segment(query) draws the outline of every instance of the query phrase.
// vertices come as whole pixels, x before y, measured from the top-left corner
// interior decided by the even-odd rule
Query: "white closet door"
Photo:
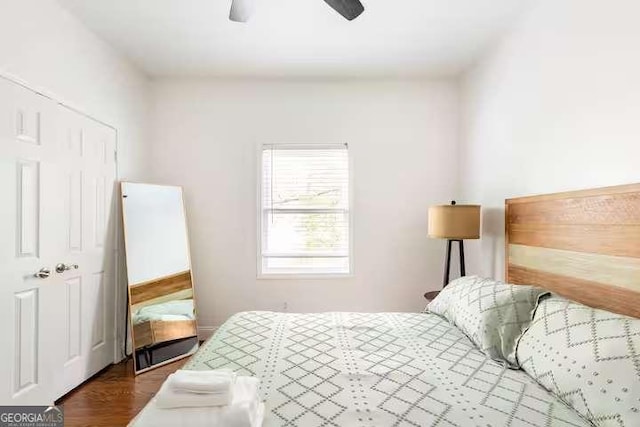
[[[113,324],[114,302],[114,248],[115,132],[50,100],[13,83],[0,78],[0,349],[0,405],[49,404],[113,361],[115,336]],[[57,264],[65,264],[70,270],[57,272]],[[40,271],[42,277],[33,276]]]
[[[115,157],[116,139],[114,130],[61,106],[59,110],[60,138],[63,142],[64,159],[62,163],[64,174],[64,243],[59,261],[71,268],[62,273],[66,317],[63,329],[65,342],[63,377],[58,394],[64,394],[112,362],[115,342],[114,317],[115,285],[115,214],[116,168]]]
[[[0,321],[0,405],[51,404],[55,398],[56,364],[60,359],[63,343],[60,326],[64,317],[61,294],[62,280],[53,270],[61,237],[60,226],[63,206],[60,191],[61,179],[59,143],[57,136],[56,104],[45,98],[0,78]],[[42,269],[43,278],[37,278],[33,275]]]

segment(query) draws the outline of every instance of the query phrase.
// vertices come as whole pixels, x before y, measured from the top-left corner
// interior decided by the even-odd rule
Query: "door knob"
[[[79,268],[80,267],[76,264],[68,264],[60,263],[55,266],[55,271],[58,273],[62,273],[73,269],[75,270]]]
[[[34,277],[41,279],[45,279],[49,277],[51,273],[51,270],[48,268],[44,267],[34,274]]]

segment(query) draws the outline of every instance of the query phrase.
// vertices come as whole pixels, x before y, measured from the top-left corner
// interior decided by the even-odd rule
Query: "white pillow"
[[[635,427],[640,426],[640,319],[633,318],[589,307],[553,295],[541,300],[529,329],[523,334],[517,349],[517,357],[523,369],[539,383],[597,426]]]
[[[441,291],[439,295],[426,307],[428,311],[443,316],[460,329],[488,356],[495,360],[505,362],[511,367],[518,368],[515,351],[518,340],[529,325],[539,297],[549,292],[532,286],[506,284],[500,281],[472,276],[466,276],[453,281]]]

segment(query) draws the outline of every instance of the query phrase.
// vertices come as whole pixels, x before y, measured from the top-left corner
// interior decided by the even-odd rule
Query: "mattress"
[[[389,313],[373,314],[351,313],[295,314],[267,312],[246,312],[232,316],[201,349],[186,363],[185,369],[200,370],[229,368],[243,375],[258,376],[261,380],[260,394],[266,405],[264,427],[283,426],[313,427],[318,426],[357,427],[386,426],[587,426],[592,425],[541,387],[522,371],[509,369],[485,357],[462,332],[437,315],[425,313]],[[189,425],[189,414],[187,410],[183,414],[185,425]],[[144,411],[157,411],[152,402]]]

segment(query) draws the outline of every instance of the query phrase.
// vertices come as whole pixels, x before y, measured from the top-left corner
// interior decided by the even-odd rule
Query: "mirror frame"
[[[193,269],[191,253],[191,246],[190,242],[186,208],[184,197],[184,190],[182,186],[172,185],[156,184],[133,181],[120,181],[120,195],[122,222],[122,231],[124,252],[125,272],[125,280],[127,288],[127,293],[126,314],[127,312],[126,326],[129,333],[129,338],[125,343],[125,353],[126,357],[132,356],[134,367],[134,375],[138,375],[160,367],[191,356],[197,352],[200,346],[199,332],[197,318],[195,283],[193,276]],[[187,246],[187,255],[191,285],[192,298],[194,303],[195,336],[198,340],[192,350],[155,364],[142,369],[138,369],[138,363],[136,355],[135,338],[133,324],[133,320],[131,307],[132,295],[128,272],[126,266],[128,262],[127,257],[127,235],[126,214],[124,204],[124,198],[126,198],[124,192],[126,184],[135,184],[175,188],[180,190]],[[127,349],[131,343],[131,353],[127,354]]]

